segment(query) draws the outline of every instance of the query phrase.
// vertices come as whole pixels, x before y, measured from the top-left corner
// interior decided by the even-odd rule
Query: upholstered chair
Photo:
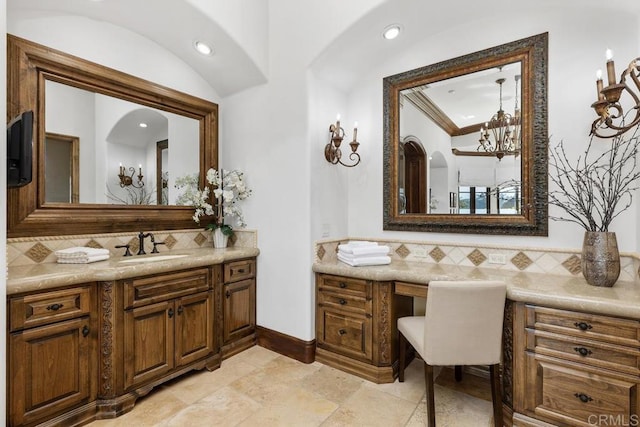
[[[399,381],[403,383],[406,358],[407,341],[419,353],[425,364],[425,373],[428,426],[435,427],[435,412],[433,366],[489,365],[490,373],[494,423],[496,427],[503,427],[501,390],[499,376],[499,367],[502,351],[502,333],[506,288],[504,283],[496,281],[431,281],[428,286],[425,316],[411,316],[398,319],[399,341]]]

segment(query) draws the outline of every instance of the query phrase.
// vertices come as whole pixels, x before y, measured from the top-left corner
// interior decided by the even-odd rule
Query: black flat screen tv
[[[32,180],[32,147],[33,125],[33,111],[26,111],[21,114],[9,122],[7,126],[7,187],[20,187],[29,184]]]

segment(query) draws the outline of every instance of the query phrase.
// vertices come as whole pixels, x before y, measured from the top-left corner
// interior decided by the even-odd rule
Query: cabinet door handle
[[[82,330],[82,333],[83,337],[87,337],[89,335],[90,331],[89,327],[86,325],[85,324]]]
[[[184,312],[182,311],[184,311],[183,306],[179,306],[177,311],[179,316],[180,315]]]
[[[574,325],[575,326],[580,329],[584,331],[592,329],[592,325],[585,322],[575,322]]]
[[[237,269],[238,273],[245,273],[245,270],[243,269],[238,269],[238,271]]]
[[[584,347],[574,347],[574,351],[575,351],[581,355],[581,356],[585,357],[592,354],[592,351]]]
[[[230,298],[231,293],[228,289],[225,294],[226,298]]]
[[[341,336],[346,334],[347,333],[345,329],[340,329],[338,332]]]
[[[575,392],[574,397],[578,398],[581,402],[586,403],[594,400],[593,399],[593,398],[585,394],[581,393],[576,393]]]
[[[339,304],[344,305],[348,304],[347,303],[347,301],[343,299],[340,299],[339,302]]]
[[[57,303],[50,305],[46,307],[47,310],[52,311],[56,311],[63,307],[64,305],[65,304],[60,304]]]
[[[347,287],[346,283],[342,282],[340,282],[339,287],[343,289]]]
[[[172,318],[174,314],[174,312],[173,308],[171,308],[168,310],[168,314],[169,318]]]

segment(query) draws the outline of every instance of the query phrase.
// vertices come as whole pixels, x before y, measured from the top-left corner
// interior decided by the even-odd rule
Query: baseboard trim
[[[309,364],[315,362],[315,356],[316,340],[306,341],[263,327],[257,325],[256,329],[257,341],[258,345],[304,363]]]

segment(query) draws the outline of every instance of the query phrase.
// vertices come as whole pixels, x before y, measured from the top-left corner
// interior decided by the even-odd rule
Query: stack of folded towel
[[[350,241],[349,243],[338,245],[338,252],[337,256],[340,261],[352,266],[362,266],[383,265],[390,264],[391,260],[388,254],[390,250],[388,246],[379,246],[377,242],[361,241]]]
[[[86,247],[74,247],[56,251],[55,254],[57,257],[57,262],[67,264],[84,264],[109,259],[110,254],[108,249],[102,249]]]

